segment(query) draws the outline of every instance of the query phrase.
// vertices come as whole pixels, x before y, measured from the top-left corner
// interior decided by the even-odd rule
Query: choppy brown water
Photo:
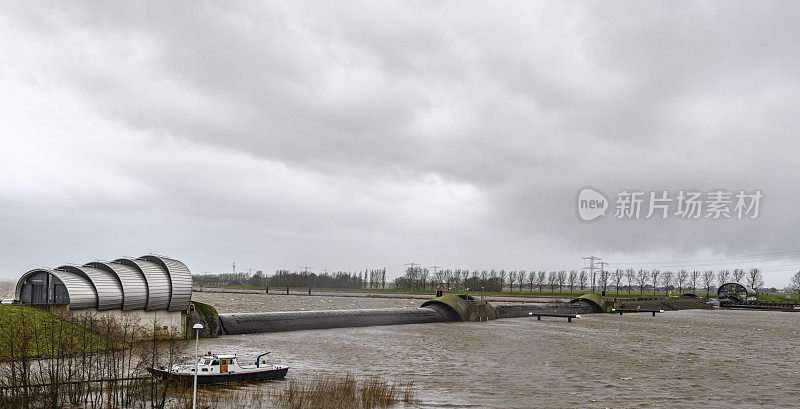
[[[560,320],[510,319],[479,323],[449,323],[337,329],[234,336],[201,340],[201,351],[236,352],[248,359],[267,349],[272,351],[272,360],[292,366],[288,379],[307,379],[321,373],[340,374],[351,372],[359,376],[381,375],[393,382],[414,382],[420,407],[476,407],[501,408],[548,407],[751,407],[756,406],[795,407],[800,399],[800,314],[757,311],[694,310],[667,312],[658,316],[593,314],[569,323]],[[420,300],[214,294],[193,294],[195,300],[215,305],[221,312],[308,309],[332,309],[418,306]],[[243,388],[283,388],[282,382],[243,386]],[[193,343],[187,345],[187,354],[193,354]]]

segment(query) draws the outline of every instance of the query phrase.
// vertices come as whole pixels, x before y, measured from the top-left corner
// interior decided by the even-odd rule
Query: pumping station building
[[[73,311],[88,311],[111,315],[132,315],[141,319],[141,324],[152,326],[155,322],[159,327],[176,328],[181,332],[185,331],[186,313],[191,299],[192,279],[189,269],[180,261],[167,257],[155,255],[147,255],[137,258],[122,258],[112,261],[97,261],[79,265],[65,265],[52,269],[46,268],[34,269],[22,275],[16,286],[15,297],[23,304],[43,305],[52,310]]]

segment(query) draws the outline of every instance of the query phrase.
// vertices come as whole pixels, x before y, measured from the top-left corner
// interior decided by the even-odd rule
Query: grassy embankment
[[[59,354],[69,354],[81,352],[88,347],[94,350],[122,346],[117,343],[110,341],[87,328],[82,327],[62,317],[37,308],[21,305],[2,305],[0,309],[0,361],[23,355],[30,356],[51,356]]]
[[[800,297],[796,294],[790,294],[788,299],[786,294],[759,294],[757,297],[758,301],[765,302],[783,302],[796,303],[800,303]]]

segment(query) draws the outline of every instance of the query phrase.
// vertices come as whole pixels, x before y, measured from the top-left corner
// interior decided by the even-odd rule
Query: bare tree
[[[599,273],[598,277],[600,286],[601,287],[603,292],[606,292],[610,276],[609,271],[604,269],[602,269]]]
[[[632,285],[636,277],[636,274],[634,269],[625,269],[625,276],[627,283],[628,290],[628,294],[630,295],[632,290]]]
[[[435,269],[432,280],[434,285],[436,286],[440,286],[444,283],[445,275],[445,270],[439,269]]]
[[[692,293],[695,293],[697,289],[697,282],[699,278],[701,273],[697,270],[693,270],[690,275],[692,286]]]
[[[505,270],[501,270],[499,274],[500,286],[500,290],[502,293],[505,283],[506,276],[506,272]]]
[[[546,272],[544,271],[539,271],[537,274],[536,282],[540,292],[543,291],[543,287],[546,279]]]
[[[532,271],[528,273],[528,279],[529,291],[532,292],[533,292],[534,283],[535,281],[536,275],[534,271]]]
[[[753,268],[748,271],[747,277],[748,283],[752,289],[756,289],[761,288],[764,284],[763,275],[759,268]]]
[[[557,274],[557,280],[559,288],[559,293],[562,293],[562,291],[566,278],[567,275],[565,270],[559,270]]]
[[[649,276],[649,272],[646,270],[640,269],[637,273],[636,278],[640,291],[640,295],[643,295],[643,291],[646,284]]]
[[[724,284],[729,282],[730,278],[730,271],[726,269],[725,269],[718,271],[717,276],[717,278],[718,286],[722,286]]]
[[[519,271],[517,276],[517,280],[519,285],[520,293],[522,290],[522,289],[525,279],[525,272],[523,271]]]
[[[624,274],[624,270],[622,269],[615,269],[613,273],[613,278],[615,285],[615,289],[616,293],[620,293],[620,284],[622,281],[625,275]]]
[[[706,289],[706,296],[710,296],[710,290],[715,278],[715,275],[713,270],[707,270],[703,272],[702,277],[704,285]]]
[[[672,285],[674,273],[671,271],[665,271],[663,272],[662,281],[662,285],[663,283],[665,293],[668,293],[670,285],[671,286]]]
[[[511,271],[509,274],[509,280],[510,290],[513,294],[513,287],[514,283],[517,278],[517,271]]]
[[[790,280],[790,286],[789,284],[790,289],[798,294],[798,297],[800,297],[800,271],[799,271],[793,275]]]
[[[580,291],[583,292],[588,280],[588,277],[585,270],[581,270],[579,274],[579,281]]]
[[[683,285],[686,281],[688,277],[688,272],[685,270],[681,269],[677,274],[677,281],[679,286],[679,290],[678,293],[681,294],[683,293]]]
[[[733,274],[733,280],[738,283],[740,283],[742,279],[745,275],[745,270],[741,269],[734,269]]]
[[[651,271],[650,270],[650,275],[651,281],[653,285],[653,293],[655,296],[657,289],[659,276],[661,272],[660,270],[655,269]]]
[[[553,292],[557,279],[557,275],[555,271],[550,271],[547,278],[548,284],[550,288],[550,291]]]
[[[568,280],[568,284],[569,292],[572,293],[576,284],[577,276],[578,274],[576,270],[571,270],[569,271]]]

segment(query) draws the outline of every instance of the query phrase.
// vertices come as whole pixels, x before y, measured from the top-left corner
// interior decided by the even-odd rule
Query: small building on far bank
[[[718,298],[734,298],[740,301],[753,301],[757,299],[757,291],[751,288],[735,282],[728,282],[730,283],[725,283],[718,288],[717,294]]]
[[[174,328],[185,334],[186,312],[191,301],[192,279],[189,269],[180,261],[167,257],[150,254],[137,258],[123,258],[108,262],[92,262],[82,265],[64,265],[53,269],[43,268],[31,270],[21,276],[16,286],[15,296],[22,304],[49,305],[51,309],[62,309],[70,311],[86,311],[113,315],[138,317],[142,325]]]

